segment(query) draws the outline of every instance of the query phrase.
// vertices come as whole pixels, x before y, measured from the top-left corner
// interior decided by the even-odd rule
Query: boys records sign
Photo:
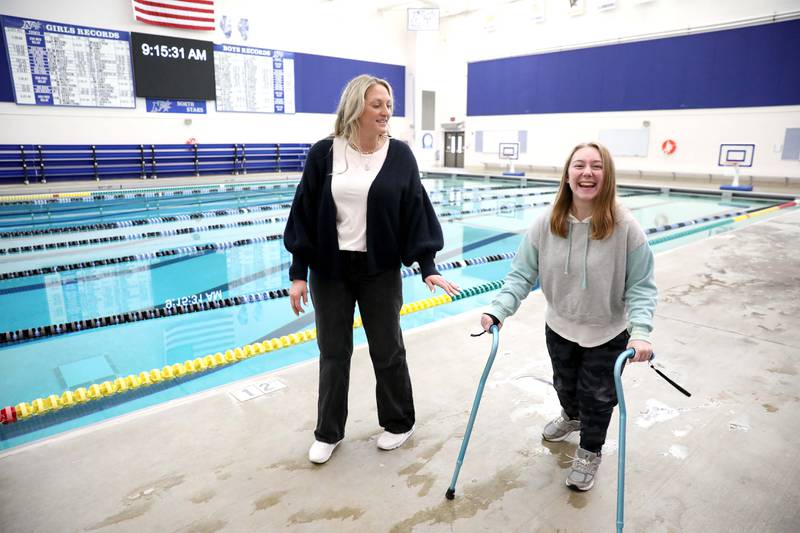
[[[216,112],[284,113],[291,114],[295,113],[295,95],[294,54],[289,52],[226,44],[214,44],[214,60],[216,84]]]
[[[126,108],[135,108],[130,53],[129,33],[124,32],[7,16],[2,16],[2,26],[6,39],[8,57],[11,69],[16,104]]]

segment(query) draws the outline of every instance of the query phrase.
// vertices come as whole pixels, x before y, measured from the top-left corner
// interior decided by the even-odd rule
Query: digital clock
[[[189,48],[188,49],[182,46],[155,45],[151,45],[147,43],[141,43],[141,51],[144,56],[151,56],[164,58],[181,59],[186,59],[198,61],[208,61],[208,54],[205,49]]]
[[[213,42],[131,32],[131,50],[133,62],[136,96],[164,99],[211,100],[215,99],[214,56]]]

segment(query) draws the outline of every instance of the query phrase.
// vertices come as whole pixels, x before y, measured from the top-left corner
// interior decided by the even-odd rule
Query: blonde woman
[[[614,164],[607,149],[598,143],[578,144],[567,157],[555,203],[533,223],[519,248],[503,287],[480,320],[485,330],[513,315],[538,279],[547,303],[545,331],[547,346],[554,372],[553,381],[562,409],[561,415],[546,425],[541,436],[547,441],[562,441],[575,431],[580,431],[580,443],[566,481],[567,486],[582,491],[591,490],[601,459],[601,452],[613,410],[617,403],[613,372],[616,357],[628,347],[636,351],[633,361],[647,361],[653,353],[650,338],[657,293],[653,278],[654,258],[643,230],[628,211],[616,202]]]
[[[389,137],[389,121],[393,110],[392,89],[387,81],[363,74],[350,81],[344,89],[338,107],[333,135],[316,143],[309,152],[285,230],[284,244],[292,254],[290,304],[296,316],[305,311],[310,284],[320,353],[318,411],[314,442],[309,451],[310,462],[324,464],[344,437],[353,339],[352,327],[356,302],[360,311],[376,378],[376,396],[379,425],[385,429],[376,442],[379,449],[390,450],[401,446],[414,432],[415,414],[410,379],[399,319],[402,302],[401,264],[419,263],[423,280],[433,292],[437,286],[453,296],[459,288],[438,274],[433,258],[443,245],[442,230],[421,181],[415,158],[407,145]]]

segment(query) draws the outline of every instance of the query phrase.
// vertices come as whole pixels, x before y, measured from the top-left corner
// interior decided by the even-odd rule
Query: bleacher
[[[240,175],[250,173],[283,172],[297,172],[302,171],[310,144],[218,144],[62,145],[0,145],[0,184],[47,182],[51,180],[76,180],[89,179],[100,180],[120,178],[157,178],[175,176],[197,176],[213,174],[225,174]]]

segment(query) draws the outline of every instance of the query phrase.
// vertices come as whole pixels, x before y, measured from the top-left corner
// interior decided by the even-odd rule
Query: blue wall
[[[800,105],[800,20],[685,36],[559,52],[476,62],[468,64],[467,116],[676,109],[720,108],[789,105]]]
[[[342,90],[348,81],[359,74],[370,74],[387,80],[392,87],[394,94],[394,116],[405,116],[405,67],[401,66],[307,54],[295,53],[295,84],[296,112],[301,113],[335,113]]]
[[[5,33],[0,26],[0,101],[9,101],[13,102],[14,98],[10,68],[6,46]]]

